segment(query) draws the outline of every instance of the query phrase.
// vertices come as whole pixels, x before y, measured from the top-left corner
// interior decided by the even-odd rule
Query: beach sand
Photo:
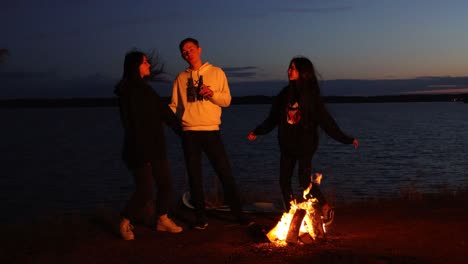
[[[136,239],[132,241],[123,241],[118,235],[118,214],[109,210],[101,209],[90,215],[69,215],[34,221],[27,223],[5,226],[1,231],[0,263],[191,263],[392,263],[465,263],[468,259],[468,211],[465,206],[468,199],[447,199],[426,198],[416,201],[383,201],[336,205],[335,220],[327,234],[326,240],[317,240],[307,244],[290,245],[281,247],[269,242],[263,234],[274,227],[281,217],[281,213],[253,213],[249,215],[255,220],[256,225],[249,227],[239,225],[232,221],[230,215],[224,212],[215,212],[210,215],[208,228],[203,231],[192,230],[189,226],[193,216],[192,212],[182,207],[177,210],[176,221],[184,226],[184,232],[177,234],[158,232],[144,226],[136,226],[135,233]]]

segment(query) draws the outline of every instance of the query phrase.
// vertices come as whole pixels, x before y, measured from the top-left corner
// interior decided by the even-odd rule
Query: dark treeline
[[[374,103],[397,102],[438,102],[461,101],[468,103],[468,94],[426,94],[422,95],[399,95],[377,96],[325,96],[323,97],[326,103]],[[41,99],[31,98],[29,99],[16,99],[0,100],[0,108],[34,107],[117,107],[117,98],[55,98]],[[232,102],[233,105],[246,104],[271,104],[274,98],[270,96],[257,95],[259,96],[247,96],[233,97]],[[169,103],[170,99],[169,97],[163,97],[165,102]]]

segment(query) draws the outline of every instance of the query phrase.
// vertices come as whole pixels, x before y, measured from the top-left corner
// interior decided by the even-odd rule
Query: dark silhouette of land
[[[373,96],[325,96],[323,97],[326,103],[375,103],[398,102],[463,102],[468,103],[468,94],[420,94],[418,95],[395,95]],[[103,98],[85,97],[80,98],[30,98],[16,99],[0,100],[0,108],[34,107],[117,107],[117,99],[114,97]],[[253,96],[243,96],[233,97],[232,104],[236,105],[243,104],[271,104],[274,98],[273,96],[255,95]],[[170,100],[169,97],[162,97],[168,104]]]

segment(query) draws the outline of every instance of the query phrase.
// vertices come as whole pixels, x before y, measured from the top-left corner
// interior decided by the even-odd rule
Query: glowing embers
[[[322,176],[320,173],[316,173],[314,178],[311,177],[311,182],[308,187],[303,193],[303,197],[304,201],[300,202],[294,200],[290,202],[291,206],[289,212],[283,214],[280,220],[274,228],[267,233],[268,239],[272,242],[281,245],[285,245],[289,243],[304,243],[325,237],[325,226],[322,220],[321,209],[319,208],[317,199],[308,195],[312,187],[312,184],[320,184]]]

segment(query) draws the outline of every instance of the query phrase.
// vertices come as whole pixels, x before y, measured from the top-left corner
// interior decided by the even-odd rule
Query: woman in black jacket
[[[124,131],[124,138],[122,154],[122,158],[133,174],[136,189],[131,198],[122,212],[122,219],[120,225],[121,236],[126,240],[134,240],[133,227],[129,222],[141,221],[146,222],[150,219],[154,220],[155,213],[158,217],[156,224],[156,230],[176,233],[181,232],[182,228],[174,223],[167,215],[171,207],[172,191],[169,163],[167,156],[163,123],[168,124],[177,134],[181,132],[180,124],[174,114],[161,98],[149,85],[146,80],[150,74],[150,64],[145,54],[138,51],[133,51],[126,54],[124,64],[123,77],[116,86],[115,93],[118,97],[121,121]],[[158,189],[156,197],[157,205],[154,209],[153,197],[154,183]]]
[[[275,98],[268,116],[261,124],[248,134],[248,140],[255,140],[257,135],[263,135],[268,133],[278,126],[278,138],[281,155],[280,162],[280,185],[285,206],[288,212],[290,208],[290,203],[294,198],[291,183],[294,167],[298,162],[298,179],[302,188],[307,188],[311,182],[313,156],[317,149],[319,141],[319,126],[332,138],[344,144],[353,144],[356,149],[358,145],[358,140],[343,133],[327,110],[321,99],[318,81],[313,64],[310,60],[304,57],[296,57],[291,60],[288,70],[289,85],[283,89]],[[312,185],[311,195],[317,199],[325,217],[325,223],[331,223],[333,211],[326,201],[317,184]]]

